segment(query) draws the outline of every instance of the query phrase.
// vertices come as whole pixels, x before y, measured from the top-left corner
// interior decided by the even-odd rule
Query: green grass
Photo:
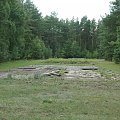
[[[0,82],[0,120],[120,120],[120,81],[118,80],[114,81],[96,80],[86,80],[72,79],[74,80],[55,78],[43,78],[41,79],[18,80],[12,79],[1,79]]]
[[[7,71],[7,70],[23,66],[34,65],[38,64],[36,65],[44,64],[61,64],[59,65],[64,64],[75,64],[73,65],[77,64],[81,64],[82,65],[90,63],[87,61],[89,60],[83,59],[61,59],[63,58],[58,59],[54,59],[50,58],[52,59],[40,60],[24,60],[12,61],[8,62],[0,63],[0,71]]]
[[[104,70],[109,70],[117,73],[120,74],[120,64],[116,64],[113,62],[111,62],[103,60],[91,59],[92,60],[87,60],[99,67]]]
[[[105,80],[101,79],[93,80],[70,79],[56,78],[42,77],[38,79],[13,79],[9,78],[5,79],[0,78],[0,120],[120,120],[120,80]],[[120,65],[117,65],[111,62],[107,62],[102,60],[78,59],[50,59],[46,60],[31,60],[29,61],[25,60],[9,62],[0,64],[0,71],[7,70],[18,67],[31,65],[38,64],[51,64],[84,65],[94,65],[98,66],[103,73],[106,71],[112,70],[114,72],[120,74]]]

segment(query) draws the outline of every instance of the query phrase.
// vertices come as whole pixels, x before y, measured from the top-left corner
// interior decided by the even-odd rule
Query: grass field
[[[11,62],[0,63],[0,71],[4,71],[18,67],[31,65],[35,65],[48,64],[66,64],[70,65],[68,64],[76,65],[80,64],[81,65],[88,64],[89,63],[87,59],[63,59],[59,58],[61,59],[53,59],[39,60],[25,60],[11,61],[13,62],[9,61]]]
[[[21,80],[8,78],[6,79],[0,79],[0,120],[120,120],[120,80],[100,79],[95,80],[79,79],[73,79],[55,78],[44,77],[37,79],[19,79]],[[120,74],[120,65],[117,65],[111,62],[107,62],[103,60],[96,60],[76,59],[50,59],[46,60],[17,61],[4,63],[0,64],[0,71],[5,71],[14,68],[22,66],[26,66],[36,64],[64,64],[71,65],[69,64],[76,65],[94,65],[98,66],[103,73],[110,70],[115,73]]]

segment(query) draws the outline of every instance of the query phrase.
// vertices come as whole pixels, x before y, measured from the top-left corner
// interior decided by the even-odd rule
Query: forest
[[[42,17],[42,11],[39,11],[37,7],[29,0],[23,1],[25,0],[0,0],[0,62],[11,61],[9,60],[32,59],[36,59],[59,58],[91,58],[104,59],[109,61],[113,61],[116,63],[120,63],[120,4],[119,0],[115,0],[115,1],[110,3],[110,14],[105,14],[107,15],[97,22],[95,19],[91,20],[86,16],[83,16],[80,20],[73,18],[72,20],[66,19],[59,19],[56,12],[52,12],[50,16]]]

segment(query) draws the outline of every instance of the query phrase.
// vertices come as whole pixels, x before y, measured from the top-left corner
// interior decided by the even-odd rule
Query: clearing
[[[53,60],[39,61],[18,61],[6,63],[1,64],[0,69],[0,120],[120,120],[120,65],[117,65],[111,62],[107,62],[103,60],[92,60],[70,59],[66,60],[62,59],[51,59]]]

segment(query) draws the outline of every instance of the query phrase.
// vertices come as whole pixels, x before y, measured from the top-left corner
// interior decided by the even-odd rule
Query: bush
[[[116,63],[120,63],[120,42],[116,43],[116,48],[115,46],[113,58],[115,62]]]
[[[51,57],[52,55],[52,50],[51,49],[46,47],[43,41],[37,37],[34,39],[30,41],[33,43],[30,44],[28,48],[30,48],[26,50],[25,53],[25,58],[28,59],[46,59]]]

